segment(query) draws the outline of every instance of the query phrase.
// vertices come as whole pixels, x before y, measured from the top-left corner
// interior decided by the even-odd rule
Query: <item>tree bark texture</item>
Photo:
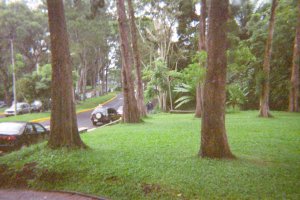
[[[4,99],[5,103],[9,106],[11,105],[11,96],[9,90],[10,86],[9,88],[9,80],[8,75],[6,71],[5,69],[4,71],[4,67],[0,66],[0,80],[2,81],[4,90]],[[2,63],[4,63],[3,61]]]
[[[128,35],[127,20],[125,9],[124,0],[117,0],[118,23],[119,28],[120,42],[121,51],[122,57],[122,82],[124,98],[123,115],[123,121],[126,123],[136,123],[140,122],[140,118],[139,111],[137,106],[137,102],[134,95],[134,86],[131,73],[131,65],[129,49],[130,50]]]
[[[299,74],[300,54],[300,1],[298,1],[298,6],[297,23],[295,40],[294,44],[293,59],[292,63],[291,80],[291,85],[289,99],[289,111],[292,112],[299,112]]]
[[[270,84],[270,65],[272,50],[272,45],[274,29],[275,21],[275,16],[276,8],[278,3],[277,0],[272,0],[271,14],[269,22],[268,36],[267,41],[265,48],[264,59],[263,68],[264,80],[262,83],[260,98],[260,114],[258,114],[262,117],[271,117],[269,106],[269,102]]]
[[[228,17],[228,0],[210,0],[208,36],[208,64],[206,78],[204,88],[204,107],[202,119],[201,136],[201,146],[199,154],[201,157],[216,158],[220,159],[223,158],[229,159],[234,157],[230,150],[225,129],[225,107],[226,93],[225,89],[226,85],[226,75],[227,65],[226,48],[227,38],[226,34],[227,28],[226,24]]]
[[[196,105],[195,116],[196,118],[200,118],[202,117],[203,107],[203,84],[199,83],[198,84],[196,90]]]
[[[137,102],[138,108],[140,112],[140,116],[144,117],[145,115],[146,117],[146,108],[144,102],[143,85],[142,78],[141,65],[140,54],[138,46],[138,41],[136,23],[135,25],[135,20],[134,9],[132,4],[132,0],[127,0],[128,4],[130,18],[131,36],[132,45],[134,60],[134,62],[136,70],[137,82]]]
[[[52,101],[51,116],[51,132],[48,144],[51,148],[57,148],[66,147],[68,148],[81,147],[85,146],[81,140],[78,132],[76,112],[75,111],[75,105],[73,96],[72,69],[69,48],[67,30],[64,13],[63,0],[47,0],[49,25],[51,42],[52,68],[52,82],[51,97]]]
[[[206,11],[207,7],[206,4],[206,0],[201,0],[201,9],[199,25],[199,48],[198,46],[199,51],[206,51],[206,19],[207,15]],[[204,84],[200,83],[197,85],[196,96],[196,104],[195,117],[201,118],[200,117],[202,116],[203,106],[203,85]]]

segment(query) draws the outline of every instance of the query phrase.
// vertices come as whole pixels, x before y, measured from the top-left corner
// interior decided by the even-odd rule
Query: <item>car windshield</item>
[[[103,114],[107,115],[107,108],[103,107],[98,107],[93,111],[92,115],[93,114],[100,112]]]
[[[22,104],[17,104],[17,109],[20,109]],[[10,108],[10,109],[14,109],[15,107],[14,103]]]
[[[41,101],[36,101],[38,100],[35,101],[30,105],[34,106],[38,106],[42,105]]]
[[[21,134],[23,129],[24,129],[25,125],[25,123],[6,122],[2,122],[4,123],[0,123],[0,134],[11,135]]]

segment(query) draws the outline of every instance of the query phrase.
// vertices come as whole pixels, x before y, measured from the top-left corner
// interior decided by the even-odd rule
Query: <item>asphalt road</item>
[[[94,110],[89,110],[91,111],[88,111],[77,114],[77,121],[79,130],[84,129],[92,129],[96,127],[92,124],[92,123],[90,119],[91,114],[93,111]],[[102,104],[103,107],[109,107],[113,108],[117,110],[120,106],[123,106],[123,96],[122,94],[118,94],[116,98],[109,102],[105,104]],[[43,125],[47,128],[51,127],[50,126],[50,121],[48,120],[49,121],[41,122],[42,126]]]

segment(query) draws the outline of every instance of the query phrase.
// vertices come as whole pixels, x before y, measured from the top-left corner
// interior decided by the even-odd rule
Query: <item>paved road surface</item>
[[[0,200],[106,200],[103,198],[99,197],[87,196],[82,194],[74,193],[51,192],[29,191],[31,190],[29,190],[0,190]]]
[[[95,128],[92,123],[90,119],[91,113],[94,111],[92,110],[77,114],[77,118],[78,126],[79,129],[85,129],[83,128],[90,129]],[[102,106],[109,107],[111,107],[116,109],[116,110],[121,106],[123,106],[123,96],[122,94],[118,94],[116,98],[110,102],[107,103]],[[42,122],[43,125],[48,128],[50,127],[50,121],[48,120],[49,121]]]

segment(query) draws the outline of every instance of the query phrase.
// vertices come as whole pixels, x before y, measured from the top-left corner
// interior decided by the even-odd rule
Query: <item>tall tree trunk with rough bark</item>
[[[128,38],[128,34],[127,19],[125,9],[124,0],[117,0],[117,6],[118,20],[120,40],[120,44],[122,57],[122,82],[124,98],[123,115],[123,121],[126,123],[136,123],[140,122],[140,118],[139,111],[137,106],[137,102],[134,95],[134,86],[131,73],[131,62],[129,50],[130,50],[129,42]]]
[[[224,158],[229,159],[234,157],[230,150],[227,138],[225,126],[225,119],[226,81],[227,59],[226,55],[227,31],[227,27],[226,25],[228,17],[228,0],[211,0],[209,9],[208,46],[208,64],[206,78],[204,88],[204,98],[201,134],[201,147],[199,153],[200,157],[217,158]]]
[[[140,54],[138,46],[138,41],[136,23],[135,25],[135,20],[134,9],[132,4],[132,0],[127,0],[128,4],[130,18],[131,36],[132,46],[134,58],[134,62],[136,70],[137,82],[137,102],[138,108],[140,112],[140,116],[142,117],[146,116],[146,108],[144,104],[143,84],[142,80],[141,65]]]
[[[266,45],[265,49],[264,58],[263,69],[264,79],[262,83],[260,98],[260,112],[259,116],[262,117],[271,117],[269,106],[270,83],[269,78],[270,80],[270,65],[272,50],[272,45],[274,29],[275,21],[275,16],[276,8],[278,3],[277,0],[272,0],[271,14],[269,22],[268,36]]]
[[[4,91],[4,100],[6,104],[10,106],[11,104],[11,97],[9,92],[9,88],[8,75],[6,70],[4,70],[4,67],[6,66],[0,66],[0,81],[2,81],[4,90],[3,93]],[[2,61],[1,59],[0,63]],[[2,63],[4,63],[3,61]]]
[[[291,81],[291,85],[289,99],[289,111],[292,112],[299,112],[299,101],[298,103],[299,95],[299,74],[300,54],[300,1],[298,1],[298,6],[297,23],[295,40],[294,45],[293,59],[292,66]]]
[[[198,46],[199,51],[206,51],[206,18],[207,16],[206,11],[207,7],[206,4],[206,0],[201,0],[201,9],[199,25],[199,42]],[[195,117],[201,118],[200,117],[202,116],[203,106],[203,85],[202,83],[198,83],[196,93],[196,104]]]
[[[81,140],[78,132],[76,112],[75,111],[75,105],[73,96],[72,69],[69,48],[67,30],[65,19],[63,1],[61,0],[47,0],[49,25],[51,42],[52,68],[52,84],[51,97],[52,101],[51,116],[51,132],[48,146],[52,148],[57,148],[66,147],[68,148],[81,147],[85,146]]]

